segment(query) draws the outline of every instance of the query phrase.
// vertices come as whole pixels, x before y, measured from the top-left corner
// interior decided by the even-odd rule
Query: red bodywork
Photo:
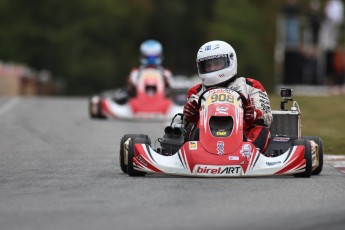
[[[168,110],[171,105],[171,100],[166,98],[165,93],[165,83],[163,77],[158,70],[151,69],[153,70],[148,69],[143,72],[140,77],[137,87],[137,96],[129,101],[130,106],[134,114],[139,113],[160,113],[165,114]]]

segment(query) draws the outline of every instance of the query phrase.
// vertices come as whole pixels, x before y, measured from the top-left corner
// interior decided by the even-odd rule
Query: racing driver
[[[136,86],[139,80],[140,73],[143,69],[152,68],[157,69],[161,71],[164,78],[165,86],[168,92],[172,84],[172,74],[169,70],[162,67],[163,55],[162,56],[163,49],[161,43],[155,40],[150,39],[143,42],[140,46],[140,59],[141,65],[132,69],[129,75],[127,85],[127,92],[130,97],[136,96]]]
[[[267,94],[264,88],[259,81],[249,78],[242,77],[237,74],[237,57],[235,51],[231,45],[223,41],[216,40],[208,42],[201,46],[197,54],[196,62],[200,79],[201,78],[202,84],[198,84],[189,89],[185,106],[183,112],[185,121],[191,123],[196,123],[199,118],[199,112],[197,106],[198,99],[202,92],[211,87],[227,87],[243,94],[246,98],[248,102],[244,109],[244,131],[247,141],[251,141],[263,154],[268,146],[270,135],[269,127],[273,118],[271,113],[270,102]]]

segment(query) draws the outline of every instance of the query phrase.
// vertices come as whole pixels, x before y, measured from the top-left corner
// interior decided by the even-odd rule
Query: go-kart
[[[167,90],[165,87],[165,83],[161,71],[151,68],[140,71],[139,81],[136,87],[136,92],[134,96],[129,96],[125,90],[121,89],[114,90],[111,96],[105,95],[94,95],[89,100],[89,114],[91,118],[112,118],[138,120],[163,120],[170,119],[177,113],[181,112],[184,107],[180,104],[176,104],[171,96],[167,95]]]
[[[143,176],[148,173],[160,173],[173,175],[203,177],[248,177],[282,175],[293,175],[297,177],[308,177],[320,174],[323,164],[323,151],[322,142],[319,137],[300,137],[300,112],[297,102],[293,103],[290,111],[285,110],[285,104],[290,98],[285,96],[280,111],[273,111],[273,116],[281,118],[285,116],[297,117],[297,124],[288,123],[289,126],[298,126],[296,134],[277,123],[272,125],[272,136],[267,150],[263,152],[248,141],[243,133],[243,107],[247,102],[243,95],[231,89],[219,88],[206,91],[199,97],[198,105],[200,118],[195,128],[188,131],[184,123],[182,114],[177,114],[172,120],[170,125],[165,128],[163,137],[156,140],[161,146],[156,148],[152,147],[150,138],[144,134],[127,134],[120,140],[120,166],[123,172],[131,176]],[[292,135],[282,133],[290,131]]]

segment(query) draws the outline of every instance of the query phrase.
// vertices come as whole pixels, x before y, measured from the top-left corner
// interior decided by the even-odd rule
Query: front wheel
[[[294,174],[295,177],[300,177],[309,178],[312,174],[312,159],[311,148],[311,144],[309,140],[305,139],[299,139],[294,141],[296,142],[294,143],[296,146],[299,145],[304,145],[305,149],[304,153],[304,157],[306,161],[305,171],[301,173]]]
[[[143,134],[127,134],[123,136],[120,141],[120,152],[119,157],[120,167],[123,173],[127,173],[128,172],[127,168],[128,162],[128,144],[126,149],[126,147],[125,143],[128,139],[132,139],[136,137],[140,137],[145,139],[145,144],[147,144],[151,145],[151,141],[149,137],[147,135]]]
[[[120,152],[119,157],[120,167],[123,173],[127,173],[128,172],[127,168],[128,162],[128,144],[126,148],[125,142],[129,139],[132,139],[136,137],[140,137],[145,139],[145,144],[147,144],[151,145],[151,141],[149,137],[147,135],[143,134],[127,134],[123,136],[120,141]]]
[[[148,138],[138,137],[134,137],[129,141],[128,152],[128,159],[127,172],[129,176],[145,176],[146,173],[144,172],[139,171],[135,169],[134,168],[133,160],[134,156],[134,148],[135,144],[148,144],[149,140]]]

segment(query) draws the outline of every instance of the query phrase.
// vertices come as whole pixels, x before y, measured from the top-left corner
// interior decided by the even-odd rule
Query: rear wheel
[[[317,136],[306,136],[302,138],[304,138],[309,140],[313,140],[318,146],[318,153],[319,165],[312,173],[312,175],[319,175],[321,172],[323,168],[323,142],[321,138]]]
[[[147,135],[143,134],[126,134],[121,138],[120,145],[120,151],[119,160],[121,169],[123,172],[124,173],[128,173],[128,168],[126,160],[125,151],[126,151],[125,146],[125,142],[130,138],[132,139],[136,137],[140,137],[144,139],[145,139],[145,144],[147,144],[151,145],[151,143],[150,139]],[[128,154],[127,157],[128,159]]]
[[[148,144],[146,143],[150,140],[147,138],[137,137],[133,137],[129,142],[128,153],[128,160],[127,171],[128,175],[133,176],[145,176],[146,173],[134,169],[133,159],[134,157],[134,148],[135,144]]]
[[[101,96],[99,103],[97,105],[97,113],[96,117],[100,119],[105,119],[107,118],[104,114],[103,116],[102,109],[102,102],[103,98]]]
[[[94,105],[92,101],[93,97],[89,98],[88,108],[89,112],[90,119],[91,118],[97,118],[97,117],[94,111],[96,109],[92,108],[94,107]]]
[[[295,177],[302,177],[309,178],[312,174],[312,161],[311,148],[311,144],[309,140],[305,139],[299,139],[294,141],[296,142],[294,143],[297,147],[297,145],[303,145],[305,148],[304,155],[305,161],[306,159],[306,164],[305,171],[301,173],[294,174]]]

